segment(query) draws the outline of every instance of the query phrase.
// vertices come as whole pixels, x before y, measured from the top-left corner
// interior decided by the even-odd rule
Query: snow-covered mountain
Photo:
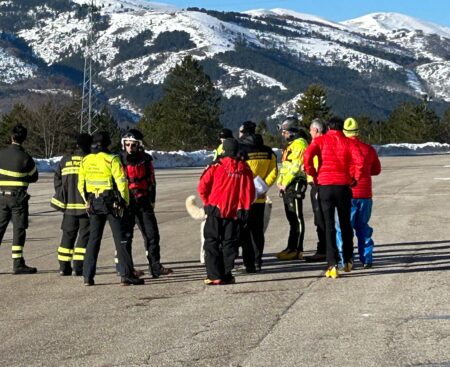
[[[120,109],[139,115],[147,104],[160,97],[162,85],[168,72],[188,54],[200,60],[222,94],[223,120],[229,126],[235,126],[245,119],[279,118],[284,114],[292,113],[295,99],[311,82],[325,85],[329,92],[329,103],[340,114],[365,114],[381,119],[402,100],[419,98],[424,94],[432,95],[437,104],[450,100],[450,29],[401,14],[389,13],[378,13],[339,23],[332,22],[316,16],[283,9],[253,10],[243,13],[227,13],[194,8],[180,9],[173,6],[138,0],[96,0],[98,11],[95,61],[97,73],[96,84],[110,103]],[[63,76],[74,84],[78,83],[82,67],[83,45],[88,29],[87,4],[91,0],[23,0],[17,2],[2,0],[0,5],[0,92],[3,85],[20,85],[42,77],[42,73]],[[60,87],[48,86],[49,89],[65,89]]]

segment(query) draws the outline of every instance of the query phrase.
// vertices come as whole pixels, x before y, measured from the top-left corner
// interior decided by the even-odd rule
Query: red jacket
[[[372,181],[371,176],[378,175],[381,171],[381,164],[378,157],[377,153],[373,147],[363,142],[356,137],[352,137],[351,139],[356,142],[361,152],[364,157],[364,162],[363,169],[361,177],[358,181],[356,186],[352,187],[353,198],[358,199],[367,199],[372,197]]]
[[[305,152],[304,161],[305,170],[309,175],[313,177],[315,183],[322,185],[350,185],[354,180],[358,181],[362,174],[364,159],[355,141],[345,137],[342,131],[334,130],[330,130],[325,134],[315,138],[311,143]],[[314,166],[314,156],[318,156],[318,167],[317,172]]]
[[[244,161],[239,161],[229,157],[224,157],[214,164],[207,168],[201,177],[198,187],[198,192],[204,204],[206,214],[224,218],[246,220],[251,205],[255,198],[255,190],[252,171]]]

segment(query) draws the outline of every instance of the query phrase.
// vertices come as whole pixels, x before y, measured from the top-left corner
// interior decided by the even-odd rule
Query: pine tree
[[[11,143],[11,131],[12,127],[19,123],[21,123],[25,126],[31,115],[31,112],[23,104],[19,103],[14,105],[10,112],[2,116],[0,123],[0,148],[3,148]]]
[[[330,116],[330,108],[327,104],[327,94],[325,88],[320,85],[316,84],[311,84],[297,102],[295,108],[296,112],[301,115],[301,126],[308,128],[314,118],[320,118],[326,121]]]
[[[386,125],[387,131],[387,142],[394,143],[421,143],[440,140],[440,126],[439,119],[436,113],[424,102],[417,104],[407,102],[401,104],[391,112]]]
[[[444,113],[444,114],[440,122],[440,139],[439,141],[443,143],[449,143],[450,145],[450,104],[449,106]]]
[[[140,129],[144,132],[147,145],[154,149],[168,150],[175,149],[190,150],[216,146],[217,138],[221,125],[219,121],[220,110],[219,106],[220,98],[209,76],[205,74],[199,63],[192,56],[187,56],[182,62],[171,70],[164,83],[164,97],[159,101],[147,107],[139,124]]]

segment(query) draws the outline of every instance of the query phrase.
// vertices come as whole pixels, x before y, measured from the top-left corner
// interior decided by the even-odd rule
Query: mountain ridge
[[[386,25],[384,31],[379,23],[371,28],[371,20],[381,21],[379,13],[337,23],[312,15],[295,12],[288,9],[252,10],[244,12],[221,12],[196,8],[178,9],[170,5],[133,0],[96,0],[100,10],[96,60],[98,75],[97,85],[111,105],[118,110],[138,116],[146,105],[163,95],[161,86],[169,70],[187,55],[192,55],[200,61],[222,94],[223,122],[231,127],[246,119],[270,119],[280,107],[305,90],[309,83],[322,83],[329,91],[329,102],[339,114],[366,114],[375,119],[383,118],[402,100],[420,100],[424,94],[432,95],[441,111],[450,99],[450,82],[446,76],[450,70],[450,38],[436,33],[427,33],[431,29],[438,29],[442,34],[446,27],[435,25],[400,14],[394,14],[383,20]],[[12,2],[0,2],[0,20],[8,15],[21,16],[22,26],[11,25],[0,30],[3,34],[20,39],[40,62],[39,66],[27,63],[20,57],[16,60],[28,65],[28,74],[23,71],[7,77],[0,66],[0,93],[9,86],[30,83],[47,73],[54,75],[55,69],[74,84],[82,69],[82,44],[88,26],[84,5],[88,0],[61,0],[55,6],[55,1],[22,0],[22,7]],[[8,58],[10,64],[16,50],[13,42],[3,40],[0,44],[0,60]],[[399,17],[411,27],[396,29],[388,21]],[[424,30],[417,30],[417,24],[423,25]]]

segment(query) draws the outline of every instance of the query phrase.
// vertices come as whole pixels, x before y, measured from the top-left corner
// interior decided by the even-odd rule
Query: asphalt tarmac
[[[82,278],[59,276],[56,250],[59,245],[61,214],[50,209],[49,202],[53,193],[51,174],[42,174],[38,183],[30,186],[30,222],[24,254],[28,264],[39,268],[36,275],[11,275],[11,227],[7,232],[0,250],[0,366],[287,366],[450,366],[450,165],[450,155],[414,157],[388,157],[382,159],[383,172],[374,181],[373,235],[376,245],[373,269],[365,269],[355,260],[355,270],[335,280],[324,278],[325,263],[279,262],[273,255],[286,246],[288,228],[281,202],[274,188],[270,193],[273,203],[272,217],[266,236],[266,252],[262,273],[255,275],[238,275],[236,285],[204,287],[205,270],[199,262],[200,223],[190,218],[184,207],[184,199],[195,192],[201,169],[170,169],[157,171],[158,187],[156,213],[160,225],[162,262],[175,270],[173,275],[154,280],[149,277],[141,235],[135,233],[134,256],[137,267],[146,272],[144,286],[121,287],[113,265],[114,251],[109,228],[105,234],[99,258],[96,286],[84,288]],[[316,236],[309,199],[304,206],[306,225],[305,249],[307,254],[315,252]]]

